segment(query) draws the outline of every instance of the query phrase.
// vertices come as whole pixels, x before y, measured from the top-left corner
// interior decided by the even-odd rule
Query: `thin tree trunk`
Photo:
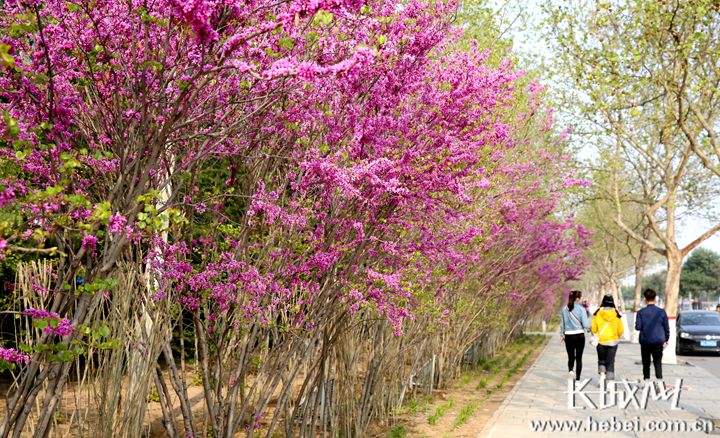
[[[610,282],[613,295],[616,301],[616,306],[623,314],[625,310],[625,303],[620,286],[616,278],[612,278]]]
[[[154,377],[156,387],[163,415],[163,423],[167,436],[171,438],[174,438],[178,436],[177,429],[170,404],[170,395],[168,388],[163,379],[159,365],[157,365],[155,370]],[[190,435],[187,432],[186,435]]]
[[[634,269],[635,279],[634,296],[633,311],[637,312],[641,307],[643,280],[647,261],[648,249],[646,245],[641,245],[640,253],[635,262],[635,271]]]
[[[192,410],[187,391],[187,387],[183,383],[180,375],[176,367],[169,340],[163,347],[163,354],[168,365],[168,370],[171,384],[179,400],[186,435],[196,436],[197,434],[195,426],[193,422],[192,414]]]

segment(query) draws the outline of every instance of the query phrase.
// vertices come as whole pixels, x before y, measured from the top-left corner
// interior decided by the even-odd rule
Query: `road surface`
[[[716,355],[704,354],[699,354],[695,354],[678,356],[679,360],[684,360],[694,365],[702,368],[714,375],[720,378],[720,356]]]

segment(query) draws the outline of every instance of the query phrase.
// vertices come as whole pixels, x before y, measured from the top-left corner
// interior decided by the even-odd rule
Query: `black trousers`
[[[655,369],[655,375],[657,379],[662,379],[662,366],[663,344],[641,344],[641,352],[643,372],[643,376],[646,380],[650,378],[650,366],[651,358]]]
[[[598,364],[599,372],[606,372],[607,378],[612,379],[614,376],[614,370],[615,358],[618,346],[617,345],[613,346],[599,345],[597,347],[598,360]]]
[[[565,336],[565,344],[568,357],[568,370],[573,372],[573,367],[575,370],[576,380],[580,380],[580,376],[582,369],[582,359],[585,343],[585,337],[583,333],[566,335]]]

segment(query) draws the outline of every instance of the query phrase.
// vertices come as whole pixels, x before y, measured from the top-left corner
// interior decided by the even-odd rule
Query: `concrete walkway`
[[[626,406],[599,407],[601,400],[597,375],[597,358],[595,349],[586,343],[581,381],[591,377],[591,382],[581,390],[575,389],[573,403],[566,370],[567,354],[557,335],[553,334],[543,352],[515,387],[481,432],[479,437],[505,438],[510,437],[534,438],[563,436],[588,437],[598,436],[619,437],[706,437],[720,435],[720,380],[701,368],[692,366],[692,358],[687,358],[689,365],[663,365],[664,379],[669,388],[664,393],[669,399],[653,398],[654,393],[637,386],[638,379],[642,378],[640,359],[640,348],[638,344],[622,343],[618,349],[615,369],[617,382],[630,381],[627,387],[620,385],[615,400],[620,402],[623,398],[628,401]],[[672,408],[675,383],[678,378],[683,379],[676,410]],[[612,405],[609,387],[606,391],[606,405]],[[643,391],[647,391],[647,404],[643,406]],[[583,397],[587,397],[597,408],[591,408]],[[575,431],[568,431],[568,427],[580,427]]]

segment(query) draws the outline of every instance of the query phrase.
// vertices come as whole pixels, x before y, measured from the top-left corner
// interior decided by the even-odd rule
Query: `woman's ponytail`
[[[567,309],[571,312],[573,311],[576,300],[582,296],[582,292],[577,290],[569,291]]]

